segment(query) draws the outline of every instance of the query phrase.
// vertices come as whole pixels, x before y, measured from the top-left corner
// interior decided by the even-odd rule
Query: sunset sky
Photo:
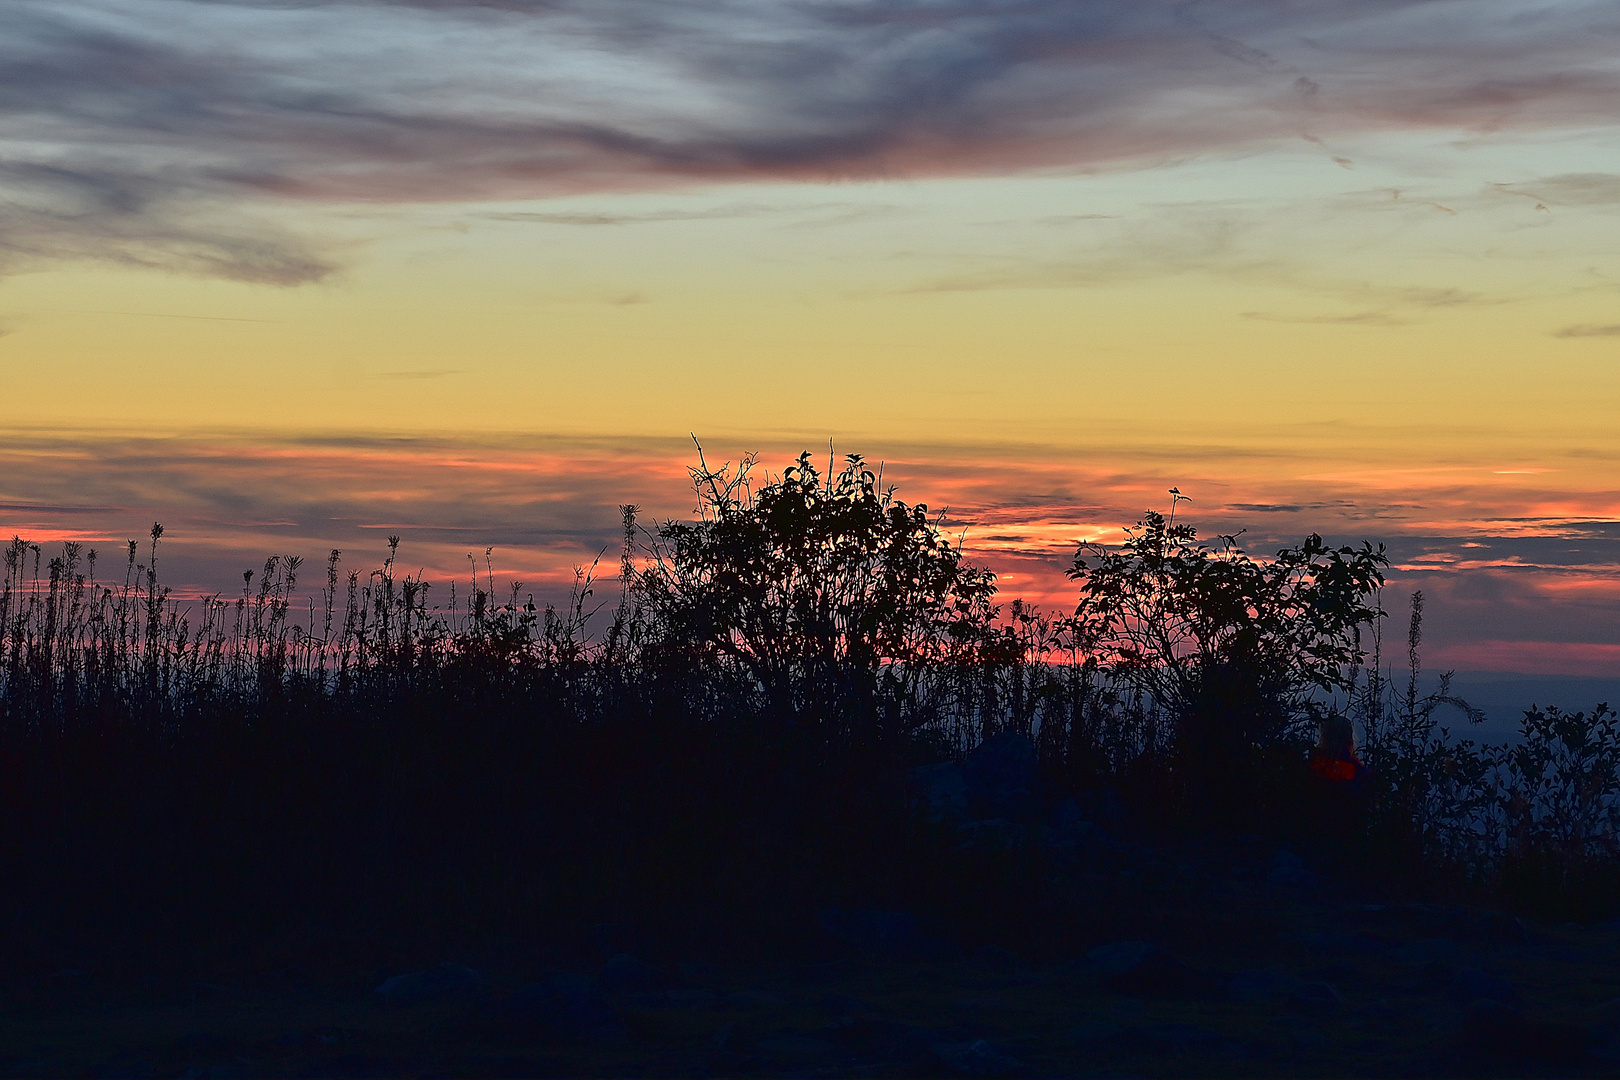
[[[1390,545],[1393,608],[1415,587],[1429,594],[1431,663],[1457,669],[1620,677],[1620,5],[1552,0],[6,0],[0,17],[0,528],[38,540],[116,541],[164,520],[170,581],[197,590],[224,588],[272,550],[372,566],[391,532],[429,576],[464,573],[469,551],[546,593],[615,539],[621,501],[653,518],[690,513],[691,432],[713,461],[754,453],[775,473],[800,449],[865,453],[906,498],[939,508],[1012,595],[1072,605],[1062,574],[1077,539],[1106,540],[1178,485],[1203,532],[1239,530],[1258,553],[1311,532]]]

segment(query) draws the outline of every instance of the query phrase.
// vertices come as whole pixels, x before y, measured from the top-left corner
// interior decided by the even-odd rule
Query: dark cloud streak
[[[0,9],[0,273],[54,259],[91,258],[282,285],[321,279],[338,263],[326,245],[273,223],[276,199],[347,203],[517,199],[758,179],[821,180],[994,173],[1044,166],[1085,167],[1324,134],[1384,128],[1536,128],[1615,120],[1620,81],[1609,62],[1620,17],[1611,6],[1571,4],[1528,17],[1511,1],[1209,0],[1194,5],[1134,0],[805,0],[790,5],[759,0],[207,0],[13,0]],[[1549,199],[1610,201],[1613,177],[1562,177],[1545,182]]]

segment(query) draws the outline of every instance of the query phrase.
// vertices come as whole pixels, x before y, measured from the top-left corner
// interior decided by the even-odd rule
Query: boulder
[[[1017,1075],[1024,1071],[1024,1063],[987,1040],[980,1039],[968,1042],[936,1044],[930,1048],[932,1057],[951,1075],[974,1077],[1001,1077]]]
[[[1072,1041],[1084,1045],[1093,1046],[1119,1040],[1125,1029],[1120,1023],[1113,1019],[1105,1017],[1093,1017],[1082,1021],[1067,1031],[1067,1037]]]
[[[1081,971],[1097,976],[1104,987],[1117,993],[1146,998],[1196,998],[1212,996],[1220,990],[1220,981],[1207,973],[1195,969],[1151,943],[1138,941],[1123,941],[1100,946],[1089,951],[1081,964]]]
[[[1162,1022],[1143,1025],[1126,1033],[1129,1041],[1149,1050],[1177,1054],[1195,1053],[1201,1056],[1214,1055],[1243,1058],[1251,1056],[1250,1048],[1243,1042],[1201,1025],[1183,1022]]]
[[[1316,876],[1299,856],[1287,850],[1278,850],[1273,854],[1265,879],[1267,884],[1290,887],[1309,888],[1316,884]]]
[[[1588,1010],[1586,1016],[1586,1028],[1593,1042],[1594,1056],[1609,1062],[1620,1062],[1620,997],[1604,1002]]]
[[[987,944],[973,951],[969,959],[975,967],[994,973],[1017,975],[1027,974],[1030,968],[1020,957],[1008,950],[997,945]]]
[[[1521,1008],[1523,1003],[1513,984],[1505,979],[1474,968],[1463,968],[1453,973],[1446,985],[1446,993],[1453,1001],[1464,1004],[1483,1002],[1493,1003],[1513,1008]]]
[[[604,965],[601,976],[602,985],[609,989],[619,991],[647,991],[657,989],[663,981],[657,969],[628,953],[621,953],[611,957]]]
[[[488,1003],[481,1011],[486,1019],[499,1022],[504,1027],[536,1027],[563,1035],[578,1036],[611,1026],[616,1021],[616,1012],[603,998],[592,981],[580,976],[563,974],[526,986],[498,1000]]]
[[[1302,931],[1280,935],[1279,940],[1288,943],[1302,945],[1314,954],[1322,955],[1385,959],[1397,957],[1403,952],[1400,946],[1384,940],[1369,932]]]
[[[923,933],[913,915],[907,912],[872,908],[827,908],[820,913],[819,920],[823,932],[834,941],[867,955],[882,957],[934,957],[950,952],[946,944]]]
[[[1020,850],[1039,840],[1038,835],[1032,834],[1029,827],[1017,824],[1004,818],[993,818],[965,822],[957,827],[959,849],[1003,852]]]
[[[1324,1010],[1337,1008],[1345,1004],[1342,996],[1333,986],[1325,982],[1302,979],[1274,969],[1241,971],[1226,980],[1225,995],[1234,1001],[1273,1001],[1290,1005],[1303,1010]]]
[[[880,955],[906,955],[919,950],[923,943],[922,931],[917,930],[917,917],[909,912],[889,912],[880,908],[831,908],[821,911],[821,927],[828,937],[867,954]]]
[[[1110,943],[1098,946],[1088,951],[1079,965],[1081,971],[1105,977],[1131,969],[1147,957],[1159,952],[1159,946],[1150,942],[1130,940]]]
[[[425,970],[395,976],[386,980],[376,987],[375,994],[385,1003],[391,1005],[405,1005],[440,999],[481,989],[485,981],[483,976],[475,970],[461,965],[446,963]]]
[[[1014,732],[1004,732],[987,740],[969,754],[962,768],[969,813],[978,818],[1028,819],[1036,812],[1037,767],[1038,757],[1034,743],[1027,736]]]
[[[931,821],[937,824],[965,819],[968,813],[968,786],[962,767],[953,760],[915,768],[911,772],[911,778],[922,806]]]
[[[1416,935],[1465,944],[1474,943],[1517,946],[1526,946],[1532,943],[1527,929],[1517,917],[1502,911],[1423,903],[1360,905],[1349,910],[1349,915],[1366,925],[1405,931]]]
[[[821,995],[817,1002],[819,1008],[823,1011],[838,1017],[848,1019],[864,1019],[873,1016],[875,1011],[869,1003],[860,997],[850,994],[830,991]]]
[[[1537,1070],[1579,1067],[1591,1062],[1597,1041],[1586,1027],[1571,1023],[1527,1019],[1519,1010],[1494,1002],[1480,1002],[1469,1008],[1460,1031],[1452,1042],[1452,1053],[1468,1066],[1476,1068]]]
[[[1197,970],[1178,958],[1166,953],[1158,952],[1146,957],[1139,963],[1125,971],[1106,977],[1103,982],[1107,988],[1116,992],[1138,997],[1180,999],[1203,998],[1213,996],[1219,989],[1219,981],[1207,973]]]

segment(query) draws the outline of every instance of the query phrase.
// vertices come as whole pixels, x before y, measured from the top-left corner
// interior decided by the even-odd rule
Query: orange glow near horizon
[[[402,535],[402,567],[441,583],[469,576],[469,555],[483,568],[488,547],[499,578],[543,600],[562,600],[579,570],[600,560],[597,593],[614,591],[622,503],[637,504],[642,525],[691,514],[696,503],[687,470],[696,460],[690,441],[428,436],[122,435],[32,432],[0,440],[0,461],[14,480],[0,511],[0,528],[46,546],[68,540],[102,548],[101,577],[117,576],[126,537],[141,539],[138,561],[146,559],[145,532],[154,518],[166,523],[158,561],[178,598],[236,592],[242,573],[273,553],[303,556],[302,586],[313,594],[327,550],[342,549],[345,569],[368,569],[383,559],[386,533]],[[1171,485],[1193,496],[1178,512],[1208,537],[1233,531],[1258,556],[1318,531],[1334,543],[1385,542],[1393,557],[1389,590],[1396,598],[1415,587],[1429,592],[1434,654],[1457,667],[1579,674],[1605,673],[1620,572],[1613,541],[1591,545],[1601,522],[1583,514],[1603,492],[1538,493],[1531,502],[1477,469],[1473,486],[1449,485],[1445,502],[1471,512],[1441,517],[1407,500],[1412,493],[1343,480],[1332,486],[1305,460],[1292,482],[1270,454],[1234,455],[1259,466],[1252,474],[1230,473],[1218,483],[1183,474],[1198,448],[1143,463],[1127,450],[878,444],[868,460],[906,503],[929,505],[972,560],[997,571],[1002,601],[1020,598],[1054,614],[1071,610],[1077,591],[1065,575],[1079,543],[1116,543],[1146,508],[1166,509]],[[732,440],[704,447],[711,465],[737,461],[758,447]],[[755,476],[775,476],[796,455],[786,449],[761,453]],[[64,490],[78,493],[79,503],[51,502]]]

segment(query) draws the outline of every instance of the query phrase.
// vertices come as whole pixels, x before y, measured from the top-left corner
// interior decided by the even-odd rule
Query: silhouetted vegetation
[[[696,518],[643,526],[628,506],[616,603],[583,571],[568,604],[540,607],[475,561],[470,583],[434,584],[397,571],[395,537],[381,566],[362,575],[331,552],[317,598],[300,602],[298,557],[271,557],[234,596],[177,604],[157,574],[162,528],[126,549],[117,579],[101,580],[96,555],[71,542],[53,557],[19,538],[5,552],[0,700],[0,899],[12,963],[210,966],[429,961],[476,944],[549,954],[607,925],[712,950],[804,947],[802,928],[840,905],[905,907],[971,938],[1037,937],[1054,949],[1085,927],[1025,918],[1041,867],[1015,850],[970,844],[929,814],[907,772],[1010,733],[1037,748],[1041,778],[1029,813],[1121,803],[1138,828],[1185,835],[1216,828],[1354,846],[1361,868],[1482,890],[1536,914],[1590,918],[1611,914],[1620,889],[1620,740],[1613,711],[1530,710],[1519,746],[1489,749],[1456,738],[1439,722],[1446,708],[1476,718],[1448,689],[1417,694],[1422,595],[1413,596],[1405,692],[1382,667],[1382,548],[1329,547],[1316,535],[1264,559],[1150,511],[1119,547],[1077,553],[1078,609],[1064,618],[997,602],[994,575],[967,562],[926,507],[901,503],[858,456],[824,477],[804,455],[778,478],[756,482],[751,466],[694,469]],[[1353,821],[1327,829],[1307,758],[1319,725],[1337,716],[1356,722],[1371,793]]]
[[[1194,529],[1149,511],[1117,551],[1090,546],[1077,555],[1070,576],[1080,582],[1080,602],[1069,624],[1077,653],[1098,664],[1136,698],[1175,723],[1169,763],[1180,798],[1191,812],[1250,823],[1278,809],[1267,804],[1266,780],[1302,756],[1332,705],[1323,694],[1349,693],[1363,658],[1359,634],[1381,614],[1372,604],[1388,562],[1381,547],[1329,549],[1316,534],[1262,562],[1248,556],[1229,534],[1213,546],[1199,542]]]

